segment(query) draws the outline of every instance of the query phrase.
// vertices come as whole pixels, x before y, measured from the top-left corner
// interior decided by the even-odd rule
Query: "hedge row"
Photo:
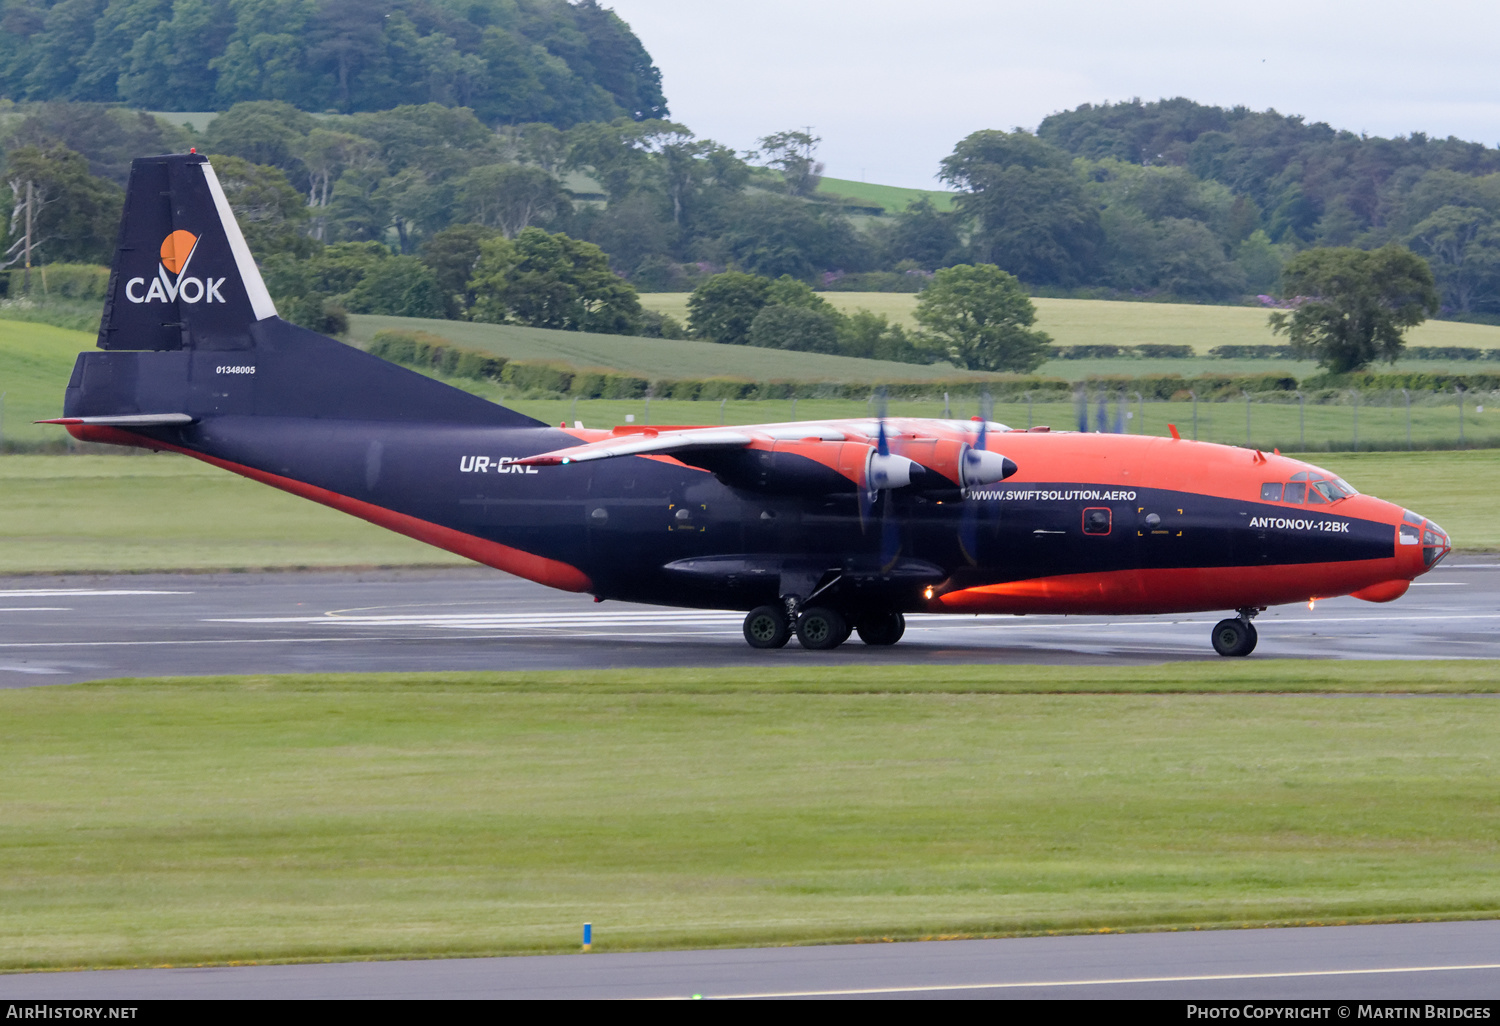
[[[31,297],[36,300],[44,297],[94,301],[102,301],[107,291],[110,272],[109,267],[87,264],[60,264],[33,266],[31,270]],[[17,298],[24,294],[25,269],[12,268],[0,273],[0,297]]]
[[[878,387],[897,400],[937,400],[944,397],[973,398],[985,393],[1000,401],[1066,401],[1080,393],[1181,401],[1195,396],[1202,401],[1237,399],[1247,393],[1292,393],[1298,390],[1344,390],[1481,391],[1500,388],[1500,374],[1454,374],[1440,373],[1317,375],[1302,381],[1283,374],[1198,375],[1092,376],[1073,383],[1061,378],[1028,377],[890,382],[877,386],[866,383],[799,382],[760,382],[728,377],[658,380],[607,370],[581,370],[557,363],[513,360],[457,346],[441,336],[424,332],[387,330],[376,333],[368,349],[373,354],[404,365],[457,377],[495,380],[522,390],[574,396],[586,399],[637,399],[645,397],[693,401],[818,399],[867,400]]]
[[[1442,346],[1409,346],[1403,351],[1402,359],[1426,361],[1465,361],[1500,360],[1500,349],[1483,349],[1472,347]],[[1222,345],[1211,348],[1207,354],[1212,357],[1227,359],[1296,359],[1291,346],[1277,345]]]
[[[1073,360],[1082,359],[1144,358],[1155,359],[1183,359],[1192,358],[1197,354],[1191,345],[1157,344],[1124,345],[1095,344],[1091,345],[1050,346],[1048,352],[1049,358]]]
[[[1416,392],[1449,391],[1489,391],[1500,389],[1500,373],[1458,373],[1424,372],[1397,373],[1362,372],[1347,374],[1318,374],[1303,380],[1303,389],[1325,389],[1336,388],[1375,391],[1407,389]]]

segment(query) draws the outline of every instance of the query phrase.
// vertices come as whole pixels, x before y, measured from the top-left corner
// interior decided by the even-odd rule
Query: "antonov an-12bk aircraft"
[[[1246,656],[1256,645],[1253,617],[1267,606],[1349,594],[1372,601],[1393,600],[1449,552],[1449,536],[1425,517],[1366,495],[1311,464],[1246,448],[1155,437],[1009,429],[998,423],[888,418],[697,428],[630,425],[609,430],[549,426],[280,319],[207,158],[185,154],[135,160],[96,351],[80,354],[67,389],[63,424],[77,439],[183,453],[543,585],[609,599],[687,607],[747,610],[744,637],[755,648],[779,648],[794,634],[806,649],[834,649],[856,631],[867,645],[895,644],[910,613],[1143,614],[1233,609],[1210,635],[1221,656]]]

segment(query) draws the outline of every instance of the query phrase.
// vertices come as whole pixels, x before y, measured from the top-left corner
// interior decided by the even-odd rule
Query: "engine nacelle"
[[[998,453],[976,449],[966,442],[949,439],[904,439],[893,445],[903,455],[920,465],[921,472],[913,476],[912,484],[923,491],[939,491],[969,488],[1001,481],[1015,473],[1018,468],[1012,461]]]

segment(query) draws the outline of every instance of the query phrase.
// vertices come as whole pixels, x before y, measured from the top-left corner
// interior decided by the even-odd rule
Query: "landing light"
[[[931,600],[934,595],[934,591],[933,587],[929,586],[925,589],[924,594],[926,599]]]

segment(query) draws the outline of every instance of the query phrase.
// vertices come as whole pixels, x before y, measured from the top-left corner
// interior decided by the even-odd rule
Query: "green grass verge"
[[[95,335],[45,324],[0,319],[0,393],[5,394],[0,411],[0,442],[33,444],[48,441],[60,441],[67,436],[59,427],[34,425],[31,421],[61,416],[65,390],[78,353],[95,345]]]
[[[1496,915],[1500,906],[1500,813],[1495,804],[1500,701],[1486,697],[1380,697],[1370,692],[1495,692],[1494,662],[1330,664],[1254,661],[1141,668],[959,667],[627,672],[129,681],[1,692],[7,783],[0,796],[0,966],[7,969],[570,951],[589,920],[598,950]]]
[[[437,564],[468,564],[465,560],[317,504],[250,481],[181,455],[11,455],[0,458],[0,573],[67,571],[139,571],[161,569],[220,569]]]
[[[0,459],[0,573],[237,569],[358,566],[464,565],[467,561],[331,510],[178,455],[126,456],[7,456]],[[1493,497],[1500,492],[1500,460],[1490,451],[1414,453],[1327,453],[1310,457],[1312,461],[1342,475],[1361,490],[1420,511],[1442,523],[1462,550],[1500,552],[1500,527],[1492,513]],[[538,413],[556,412],[537,402],[517,404]],[[809,401],[799,404],[798,414],[818,415]],[[758,413],[774,403],[746,403]],[[660,404],[702,408],[708,404]]]

